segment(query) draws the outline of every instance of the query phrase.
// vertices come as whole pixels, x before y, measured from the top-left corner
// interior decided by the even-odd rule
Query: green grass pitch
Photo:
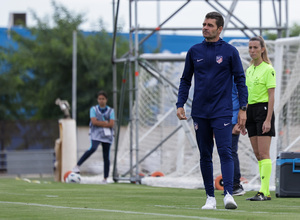
[[[246,201],[245,199],[254,195],[256,192],[247,192],[245,196],[234,197],[239,207],[235,210],[228,210],[224,209],[222,191],[216,191],[217,206],[217,210],[201,210],[201,206],[205,204],[205,193],[203,189],[189,189],[167,188],[153,187],[127,183],[115,183],[103,185],[89,184],[68,184],[55,182],[51,180],[39,179],[40,183],[36,183],[32,178],[30,183],[23,180],[18,180],[14,178],[0,178],[0,219],[119,219],[125,220],[146,219],[201,219],[205,220],[222,219],[265,219],[270,219],[274,220],[279,219],[300,219],[300,198],[276,198],[274,192],[272,192],[272,200],[259,202]]]

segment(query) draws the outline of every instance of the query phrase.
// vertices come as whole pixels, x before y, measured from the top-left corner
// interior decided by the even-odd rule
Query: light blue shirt
[[[91,107],[90,110],[90,118],[95,117],[96,117],[96,112],[94,107]],[[115,120],[115,116],[114,111],[111,111],[110,115],[110,119]],[[97,107],[98,108],[101,110],[99,111],[104,110],[105,110],[105,108],[110,108],[111,107],[107,106],[104,108],[101,108],[98,104]]]
[[[90,121],[90,130],[91,140],[95,140],[100,141],[106,143],[112,143],[113,141],[114,136],[114,132],[113,128],[106,128],[98,126],[94,126]],[[115,116],[114,114],[114,110],[108,106],[107,106],[104,108],[100,108],[100,106],[98,105],[96,106],[92,106],[90,110],[90,118],[94,118],[93,117],[97,118],[98,121],[105,121],[114,120]]]

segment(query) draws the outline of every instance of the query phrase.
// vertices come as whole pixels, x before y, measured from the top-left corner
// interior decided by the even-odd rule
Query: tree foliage
[[[9,119],[13,120],[20,119],[57,119],[62,117],[62,113],[59,108],[55,103],[56,98],[67,100],[71,105],[72,99],[72,62],[73,40],[72,35],[74,30],[78,30],[79,26],[84,22],[84,15],[69,12],[64,6],[51,2],[55,12],[52,17],[53,25],[50,26],[49,22],[39,18],[33,13],[34,17],[37,22],[37,26],[29,29],[32,37],[25,37],[15,32],[11,32],[11,36],[18,46],[17,48],[1,48],[0,55],[0,61],[2,72],[0,75],[0,97],[1,101],[0,112],[0,120]],[[89,120],[89,108],[96,103],[96,93],[100,90],[106,90],[110,96],[108,104],[112,107],[112,65],[111,60],[112,38],[106,31],[100,21],[99,32],[85,33],[81,31],[77,31],[77,123],[80,125],[87,125]],[[118,53],[124,54],[128,47],[126,41],[117,37],[118,47],[117,45]],[[122,76],[121,72],[117,75]],[[121,71],[123,68],[117,68]]]
[[[289,27],[289,37],[295,37],[300,35],[300,25],[296,23],[294,23],[290,29]],[[276,40],[278,38],[277,33],[273,33],[273,32],[266,31],[265,33],[265,37],[266,35],[267,39],[272,40]],[[282,32],[282,36],[286,36],[286,32],[285,30]]]

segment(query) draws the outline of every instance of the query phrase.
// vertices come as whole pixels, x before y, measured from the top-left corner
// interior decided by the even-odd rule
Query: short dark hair
[[[104,91],[102,90],[97,93],[97,98],[101,95],[105,97],[107,100],[107,93]]]
[[[220,13],[216,12],[211,12],[207,14],[206,14],[205,18],[208,19],[214,19],[216,20],[216,24],[218,28],[221,26],[223,27],[224,25],[224,21],[223,17]]]

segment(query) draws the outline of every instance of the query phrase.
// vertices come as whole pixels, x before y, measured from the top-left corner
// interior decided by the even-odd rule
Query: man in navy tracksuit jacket
[[[224,21],[222,16],[216,12],[212,12],[207,14],[203,23],[203,30],[204,41],[191,47],[187,53],[184,70],[181,78],[178,96],[177,107],[177,115],[180,120],[186,120],[185,112],[183,107],[187,100],[192,78],[194,75],[194,94],[191,115],[193,119],[197,142],[200,153],[200,166],[207,196],[206,204],[201,209],[216,209],[216,202],[214,194],[212,154],[214,142],[212,137],[215,137],[217,147],[221,162],[221,168],[224,185],[224,200],[225,208],[230,209],[238,208],[232,196],[234,166],[231,153],[232,131],[232,76],[234,76],[234,81],[237,86],[239,97],[240,109],[238,119],[238,123],[243,134],[245,133],[246,111],[248,93],[245,83],[245,75],[238,52],[236,48],[222,40],[219,36],[223,28]]]

